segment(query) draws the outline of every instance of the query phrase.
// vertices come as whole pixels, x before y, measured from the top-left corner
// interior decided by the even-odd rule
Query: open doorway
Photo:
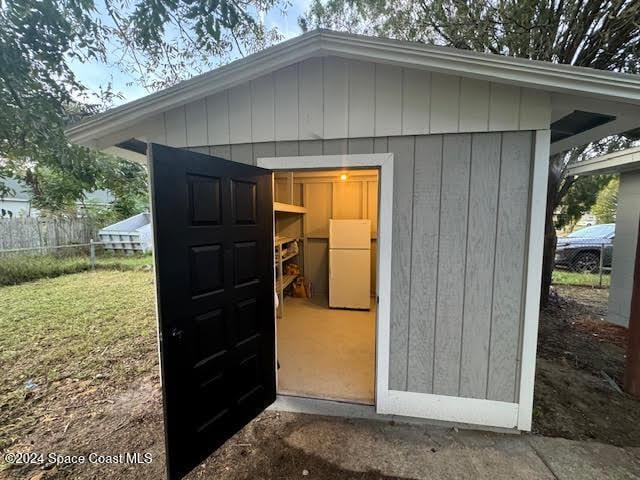
[[[376,297],[379,170],[375,168],[277,171],[274,175],[274,208],[276,287],[279,303],[277,311],[277,353],[279,365],[277,381],[278,394],[344,401],[373,405],[375,396],[376,318]]]

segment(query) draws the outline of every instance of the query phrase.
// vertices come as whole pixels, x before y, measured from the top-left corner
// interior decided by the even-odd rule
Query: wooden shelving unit
[[[294,252],[282,254],[284,247],[291,244],[294,242],[300,242],[298,238],[285,237],[281,236],[276,236],[274,239],[274,264],[276,268],[276,282],[275,286],[279,301],[278,316],[282,316],[284,309],[284,291],[289,285],[295,281],[298,275],[292,274],[285,274],[285,262],[294,258],[300,254],[300,247],[298,244],[298,250]]]
[[[282,290],[291,284],[297,277],[297,275],[284,275],[283,281],[278,281],[277,284],[277,288],[278,290]]]
[[[274,211],[279,212],[298,213],[302,214],[307,213],[307,208],[300,206],[291,204],[279,202],[274,202]]]
[[[274,243],[274,263],[276,270],[276,279],[275,286],[279,301],[279,306],[277,314],[280,318],[284,313],[284,290],[295,281],[298,275],[294,274],[286,274],[286,263],[299,257],[301,259],[295,262],[300,268],[299,276],[303,274],[302,255],[302,234],[304,230],[302,225],[297,229],[290,228],[298,219],[303,222],[303,215],[307,213],[307,208],[294,204],[294,172],[286,172],[286,181],[287,188],[285,194],[281,189],[279,199],[287,202],[274,201],[273,206],[276,228]],[[288,245],[297,241],[298,248],[294,251],[289,250]],[[277,230],[282,227],[282,231]]]

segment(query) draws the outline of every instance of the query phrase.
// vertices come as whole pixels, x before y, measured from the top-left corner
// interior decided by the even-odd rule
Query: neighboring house
[[[12,193],[0,198],[0,217],[5,218],[39,217],[40,211],[33,207],[31,195],[27,186],[22,182],[13,178],[2,178],[1,180],[6,186],[12,190]],[[85,193],[86,201],[90,201],[96,205],[108,206],[114,199],[110,192],[103,190],[97,190],[97,191]],[[78,215],[82,217],[83,211],[83,202],[77,201]]]
[[[152,141],[150,156],[160,335],[169,470],[173,479],[183,475],[276,398],[272,170],[372,168],[379,172],[375,341],[375,398],[370,406],[288,396],[280,390],[277,407],[346,415],[395,415],[529,431],[531,426],[549,154],[640,127],[640,77],[447,48],[316,30],[200,76],[83,121],[68,131],[71,141],[102,149],[125,149],[143,154]],[[308,241],[311,255],[327,257]],[[306,216],[297,205],[284,210]],[[350,365],[344,364],[343,375],[350,375]]]
[[[620,173],[620,182],[616,215],[616,223],[615,236],[613,240],[613,251],[611,281],[607,317],[609,321],[627,327],[630,321],[632,293],[634,289],[640,289],[640,285],[634,285],[634,270],[637,266],[638,262],[636,255],[639,238],[640,212],[640,147],[635,147],[588,160],[577,162],[569,166],[569,175],[594,175]]]

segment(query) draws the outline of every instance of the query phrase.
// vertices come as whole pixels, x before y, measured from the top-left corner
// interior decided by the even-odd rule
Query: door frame
[[[379,191],[376,270],[376,293],[378,301],[376,312],[376,340],[375,385],[374,400],[376,411],[381,414],[387,412],[390,395],[389,378],[391,278],[393,208],[393,153],[375,153],[367,154],[318,155],[303,156],[257,157],[257,166],[272,170],[338,169],[343,168],[379,168]]]

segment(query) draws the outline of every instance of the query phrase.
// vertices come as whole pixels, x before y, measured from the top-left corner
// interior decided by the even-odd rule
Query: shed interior
[[[279,394],[374,404],[375,366],[375,336],[376,252],[378,209],[378,169],[342,169],[334,170],[277,171],[274,175],[274,193],[276,293],[279,301],[277,326],[278,390]],[[340,227],[349,236],[360,236],[362,249],[339,248],[337,237],[330,234],[330,224],[331,220],[357,220],[361,222],[343,222]],[[353,223],[360,226],[360,234],[351,229]],[[347,300],[336,299],[337,292]]]

